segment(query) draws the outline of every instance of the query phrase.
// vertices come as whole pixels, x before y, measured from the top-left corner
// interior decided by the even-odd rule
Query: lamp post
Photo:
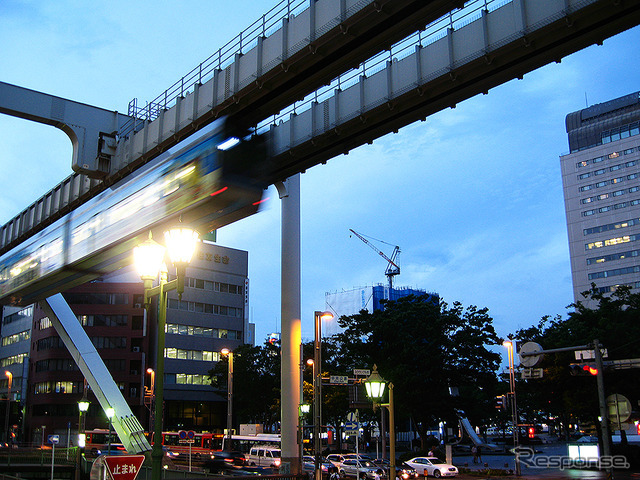
[[[111,455],[111,439],[112,419],[115,415],[115,411],[114,408],[110,407],[105,410],[105,413],[107,417],[109,422],[108,439],[108,451],[107,455]]]
[[[298,410],[298,415],[299,425],[298,423],[299,434],[298,436],[300,449],[301,471],[303,466],[302,458],[304,455],[304,419],[306,415],[310,412],[310,404],[306,403],[300,403]]]
[[[228,369],[227,392],[227,440],[226,449],[230,451],[232,448],[232,412],[233,390],[233,352],[227,348],[223,348],[220,353],[228,358]]]
[[[151,368],[147,368],[146,372],[150,375],[150,387],[145,387],[145,396],[148,396],[149,420],[149,431],[152,435],[153,430],[154,410],[155,388],[155,371]]]
[[[520,461],[519,456],[519,436],[518,419],[516,399],[515,384],[514,357],[514,342],[511,340],[505,340],[502,345],[507,348],[508,354],[510,380],[510,390],[509,394],[512,417],[512,427],[515,457],[515,471],[517,476],[521,475]]]
[[[381,403],[385,387],[387,383],[379,374],[376,365],[374,365],[372,374],[365,381],[365,386],[368,397],[372,399],[374,403],[374,409],[376,405],[387,408],[389,412],[390,454],[390,468],[389,479],[394,480],[396,477],[395,434],[393,387],[393,383],[388,383],[389,389],[389,403],[385,404]]]
[[[315,471],[315,480],[322,480],[321,461],[321,440],[320,436],[321,416],[321,403],[322,391],[321,387],[322,382],[321,360],[321,347],[322,321],[331,320],[334,315],[330,312],[315,311],[314,315],[315,331],[314,352],[313,375],[313,388],[314,392],[313,396],[314,404],[314,449]]]
[[[144,283],[144,303],[147,310],[150,306],[152,297],[159,296],[157,332],[155,395],[154,437],[152,451],[152,480],[160,480],[162,472],[162,438],[164,371],[165,334],[167,301],[167,291],[176,290],[180,300],[184,289],[184,283],[186,268],[192,257],[198,241],[198,234],[193,229],[178,227],[165,232],[165,239],[171,260],[176,268],[177,278],[169,282],[166,267],[162,268],[165,252],[165,248],[153,240],[150,233],[148,239],[134,249],[134,256],[138,271]],[[153,283],[160,273],[159,284],[153,288]]]
[[[8,378],[8,389],[6,409],[5,417],[4,432],[7,447],[9,447],[9,420],[11,401],[11,395],[12,379],[13,375],[10,371],[5,371],[5,374]]]
[[[85,446],[86,441],[85,432],[85,416],[90,404],[86,398],[86,387],[85,385],[84,394],[82,400],[78,402],[79,415],[78,428],[77,456],[76,475],[77,480],[81,479],[82,451]]]

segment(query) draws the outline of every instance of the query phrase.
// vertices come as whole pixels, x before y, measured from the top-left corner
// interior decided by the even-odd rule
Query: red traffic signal
[[[569,364],[571,375],[589,375],[596,376],[598,373],[598,369],[594,365],[590,364]]]

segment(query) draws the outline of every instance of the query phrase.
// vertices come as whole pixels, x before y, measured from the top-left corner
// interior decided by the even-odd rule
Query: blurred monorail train
[[[269,145],[266,135],[246,135],[235,130],[228,119],[219,119],[206,128],[204,133],[194,135],[158,157],[0,257],[0,304],[27,305],[130,264],[133,247],[147,238],[150,230],[155,238],[160,239],[163,229],[173,226],[180,220],[183,224],[205,233],[257,212],[266,187],[263,172],[269,162]]]

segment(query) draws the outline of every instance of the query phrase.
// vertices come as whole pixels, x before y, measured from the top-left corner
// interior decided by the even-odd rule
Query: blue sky
[[[350,228],[401,247],[399,285],[438,292],[444,300],[489,308],[500,336],[537,323],[543,315],[565,314],[573,299],[559,157],[569,150],[563,121],[567,113],[640,90],[640,63],[636,61],[640,31],[638,27],[506,84],[407,127],[314,168],[301,176],[302,202],[302,339],[312,339],[314,310],[324,309],[324,293],[385,282],[385,262],[355,237],[350,238]],[[88,2],[68,1],[50,2],[3,0],[0,5],[0,81],[126,113],[128,102],[136,96],[141,103],[152,99],[275,5],[275,1],[237,0],[230,2],[192,1]],[[55,128],[0,115],[0,165],[5,173],[0,179],[0,223],[8,220],[71,174],[71,146],[65,134]],[[263,212],[219,230],[218,241],[223,245],[249,251],[251,321],[255,322],[258,341],[280,327],[280,205],[274,188]],[[390,255],[392,247],[380,244],[381,249]]]

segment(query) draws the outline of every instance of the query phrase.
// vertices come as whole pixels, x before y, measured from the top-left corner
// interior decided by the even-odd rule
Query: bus
[[[196,460],[203,459],[211,456],[213,452],[220,449],[215,447],[222,443],[223,434],[206,432],[202,433],[195,433],[193,439],[193,443],[188,443],[180,436],[180,432],[163,432],[162,437],[163,446],[174,454],[185,455],[191,454]]]
[[[204,459],[211,456],[213,452],[221,449],[215,447],[221,445],[223,435],[218,433],[195,433],[193,439],[193,443],[189,444],[186,440],[182,439],[179,432],[162,432],[162,441],[163,449],[167,455],[174,457],[178,457],[191,454],[193,458],[197,460]],[[85,451],[92,455],[99,455],[108,451],[109,437],[109,431],[105,429],[95,429],[90,431],[85,431]],[[124,453],[126,452],[116,433],[111,431],[111,455],[120,450]],[[150,439],[150,444],[154,443]]]
[[[107,452],[109,445],[111,445],[111,452],[121,450],[126,453],[125,449],[120,440],[116,432],[105,429],[94,429],[89,431],[85,431],[85,452],[93,457]]]
[[[253,435],[244,435],[232,434],[230,438],[231,442],[231,446],[233,450],[239,451],[247,455],[249,454],[252,447],[256,445],[267,446],[280,449],[281,445],[281,434],[258,433]],[[220,449],[225,450],[229,440],[229,435],[223,435],[220,444]]]

